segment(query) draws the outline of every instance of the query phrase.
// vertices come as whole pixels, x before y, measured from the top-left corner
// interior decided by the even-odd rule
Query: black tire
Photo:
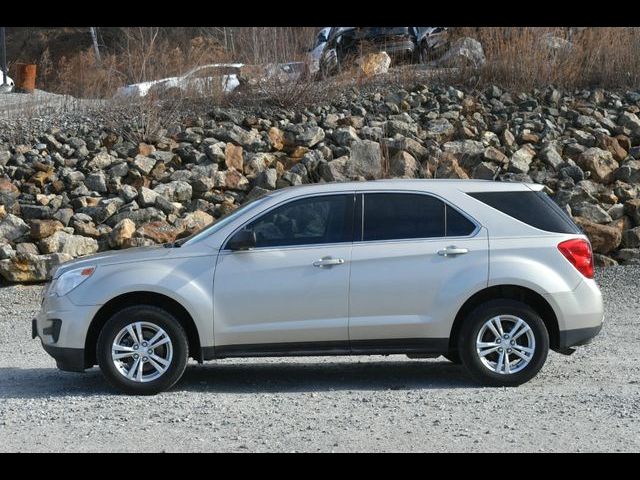
[[[103,374],[109,383],[118,390],[131,395],[153,395],[171,388],[182,376],[185,370],[189,354],[187,336],[183,328],[175,317],[165,310],[151,305],[128,306],[114,314],[105,324],[100,333],[97,343],[97,360]],[[129,324],[142,321],[150,323],[162,328],[170,339],[173,353],[168,369],[156,379],[144,383],[128,379],[119,371],[111,357],[111,347],[118,333]]]
[[[524,303],[508,299],[499,299],[487,302],[474,309],[464,320],[458,340],[458,351],[463,364],[474,379],[481,384],[489,386],[518,386],[532,379],[539,371],[545,363],[549,349],[549,335],[542,319],[533,309]],[[483,364],[476,349],[476,339],[486,321],[498,315],[510,315],[524,320],[531,329],[535,343],[535,348],[532,356],[527,365],[516,373],[502,374],[496,372]]]
[[[458,352],[459,351],[453,351],[453,350],[445,354],[441,355],[450,362],[458,365],[462,363],[460,356]]]

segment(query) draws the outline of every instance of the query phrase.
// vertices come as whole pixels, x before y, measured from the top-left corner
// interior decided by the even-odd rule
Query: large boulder
[[[52,219],[46,220],[33,220],[31,223],[30,234],[31,238],[38,240],[48,237],[52,235],[56,232],[63,229],[64,225],[60,221]]]
[[[367,78],[388,73],[388,70],[391,64],[391,58],[386,52],[382,51],[383,52],[370,53],[358,58],[356,62],[359,68],[360,73]]]
[[[50,279],[53,270],[61,264],[72,259],[71,255],[64,253],[53,253],[48,255],[39,255],[29,254],[17,255],[10,259],[0,260],[0,275],[8,281],[13,282],[32,282],[45,281]]]
[[[374,179],[381,178],[383,174],[383,158],[380,144],[376,142],[367,140],[362,140],[351,144],[351,154],[349,159],[346,163],[346,168],[345,172],[348,177],[354,178],[360,176],[369,179]]]
[[[620,229],[612,226],[599,224],[592,222],[585,218],[581,217],[575,217],[574,220],[582,229],[588,237],[590,239],[594,252],[606,254],[618,248],[621,244],[622,236]]]
[[[479,41],[469,37],[463,37],[454,41],[449,48],[435,63],[440,66],[454,67],[463,68],[467,67],[476,68],[480,68],[486,63],[486,59],[482,45]]]
[[[161,195],[170,201],[175,202],[186,202],[191,200],[193,192],[192,186],[187,182],[177,180],[179,181],[174,181],[164,184],[159,185],[153,189],[157,194]]]
[[[4,239],[13,242],[25,235],[30,231],[29,226],[18,216],[12,214],[8,214],[0,220],[0,240]]]
[[[49,237],[42,239],[39,243],[40,251],[45,254],[50,253],[63,253],[75,257],[96,253],[98,250],[98,242],[93,238],[70,234],[63,231],[58,231]]]
[[[138,237],[146,238],[152,240],[156,243],[169,243],[175,241],[178,236],[183,233],[186,228],[184,224],[177,227],[170,224],[165,221],[153,221],[145,224],[138,228],[135,234]]]
[[[457,140],[445,143],[442,148],[445,153],[452,154],[458,161],[460,165],[466,168],[472,168],[482,161],[485,149],[484,143],[472,140]]]
[[[415,178],[419,173],[421,169],[421,165],[417,161],[410,153],[401,150],[389,159],[389,172],[393,177],[410,178]]]
[[[519,149],[513,153],[510,160],[509,167],[509,171],[515,173],[527,174],[529,171],[531,163],[535,155],[535,151],[528,145],[524,145]]]
[[[448,154],[443,154],[438,161],[437,167],[435,171],[434,178],[464,179],[470,178],[463,168],[461,168],[455,156]]]
[[[607,184],[612,182],[614,178],[613,175],[615,170],[618,169],[619,165],[613,158],[611,152],[596,147],[592,147],[583,152],[578,158],[577,163],[583,170],[587,170],[591,172],[592,177],[595,181]]]
[[[136,225],[131,219],[125,218],[117,223],[109,234],[108,239],[109,246],[112,248],[121,248],[127,245],[127,243],[133,236],[136,230]]]

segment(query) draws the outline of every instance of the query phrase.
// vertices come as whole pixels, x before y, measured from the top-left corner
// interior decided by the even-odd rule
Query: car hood
[[[109,265],[123,263],[134,263],[144,261],[164,258],[171,255],[175,255],[175,251],[182,249],[165,248],[161,245],[156,246],[131,248],[123,250],[110,251],[82,257],[65,263],[59,266],[53,274],[51,278],[56,278],[67,271],[78,268],[92,266]]]

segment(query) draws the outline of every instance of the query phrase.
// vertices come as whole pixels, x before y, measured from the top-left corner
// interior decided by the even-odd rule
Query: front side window
[[[352,242],[354,199],[354,194],[317,196],[293,201],[274,209],[248,224],[246,228],[255,232],[256,236],[256,247],[269,247]]]

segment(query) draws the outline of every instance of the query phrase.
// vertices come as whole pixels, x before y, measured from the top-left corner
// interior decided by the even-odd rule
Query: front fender
[[[212,291],[216,256],[192,257],[169,259],[112,265],[99,265],[92,277],[69,294],[69,299],[78,306],[95,305],[102,305],[115,298],[124,294],[138,292],[149,292],[163,295],[172,299],[184,307],[191,316],[198,329],[201,345],[213,345],[213,314]]]

